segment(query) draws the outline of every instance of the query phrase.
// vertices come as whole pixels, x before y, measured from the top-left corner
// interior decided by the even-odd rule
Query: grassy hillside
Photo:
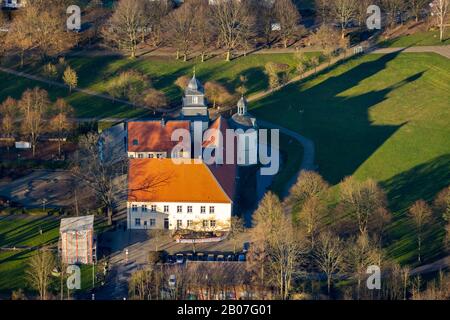
[[[380,47],[399,47],[422,46],[448,45],[450,45],[450,35],[444,33],[444,40],[442,43],[440,40],[439,31],[428,31],[424,32],[419,32],[409,35],[398,37],[380,42]]]
[[[392,210],[396,213],[390,232],[392,241],[404,242],[392,246],[389,253],[401,261],[412,261],[414,254],[414,234],[404,212],[411,203],[420,198],[429,200],[441,189],[450,183],[450,60],[434,54],[390,54],[386,55],[370,55],[348,61],[320,74],[313,79],[292,85],[252,105],[253,114],[297,131],[312,139],[316,143],[317,161],[320,173],[333,184],[338,184],[346,175],[355,175],[358,179],[374,178],[381,182],[388,193]],[[428,259],[439,254],[441,234],[434,228],[430,228],[430,239],[434,240],[427,243]]]
[[[203,63],[195,59],[186,62],[178,61],[173,58],[158,57],[144,58],[134,60],[118,57],[99,57],[73,58],[66,60],[78,73],[78,84],[80,88],[90,89],[97,92],[105,92],[105,83],[123,70],[132,69],[139,70],[147,75],[156,89],[164,91],[170,100],[177,103],[181,100],[182,92],[174,83],[178,77],[185,75],[191,76],[195,67],[198,78],[204,82],[212,80],[218,81],[228,87],[230,91],[234,91],[240,85],[239,78],[241,74],[248,78],[247,88],[248,94],[268,90],[268,79],[264,72],[265,63],[271,61],[290,65],[290,73],[294,72],[296,63],[293,54],[259,54],[239,58],[227,63],[220,57],[213,58]],[[133,117],[143,114],[143,110],[136,110],[131,107],[99,98],[93,97],[80,93],[69,94],[68,90],[48,86],[38,82],[10,75],[0,72],[0,82],[3,86],[0,90],[0,102],[10,95],[18,99],[26,88],[37,86],[42,87],[49,91],[51,98],[66,97],[68,102],[75,107],[78,117]],[[40,75],[42,67],[27,67],[25,71],[34,74]]]

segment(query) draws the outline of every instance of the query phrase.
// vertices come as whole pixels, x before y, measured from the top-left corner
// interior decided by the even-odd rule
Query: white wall
[[[201,226],[203,220],[216,220],[216,227],[204,229],[201,230],[208,230],[229,229],[232,212],[232,203],[190,203],[168,202],[158,202],[154,203],[146,202],[127,202],[127,223],[129,229],[152,229],[148,221],[146,227],[143,222],[152,219],[156,219],[156,224],[153,229],[164,229],[164,219],[169,218],[169,229],[172,230],[177,229],[177,220],[182,220],[182,229],[188,229],[187,221],[192,219],[194,227]],[[135,226],[135,219],[137,218],[141,219],[141,226]],[[206,207],[206,213],[200,213],[202,205]],[[156,205],[156,212],[151,212],[151,205]],[[169,206],[169,213],[164,213],[164,206]],[[147,212],[142,211],[142,205],[147,205]],[[177,206],[182,206],[182,213],[177,212]],[[192,206],[192,213],[187,212],[188,206]],[[209,207],[214,206],[214,213],[210,213]],[[133,205],[137,205],[137,211],[132,210]]]

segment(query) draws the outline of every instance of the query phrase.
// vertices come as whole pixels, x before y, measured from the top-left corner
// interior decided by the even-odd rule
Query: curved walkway
[[[303,158],[302,163],[297,174],[291,178],[287,185],[285,186],[285,190],[283,196],[287,194],[292,185],[296,182],[302,170],[314,171],[317,167],[315,164],[315,146],[313,141],[305,137],[294,131],[280,126],[264,120],[258,119],[258,124],[262,127],[270,129],[278,129],[281,133],[289,136],[298,141],[303,147]]]

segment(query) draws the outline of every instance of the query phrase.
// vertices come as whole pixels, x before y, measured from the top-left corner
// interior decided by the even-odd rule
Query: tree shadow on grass
[[[387,64],[398,56],[399,52],[384,55],[375,60],[364,62],[341,74],[330,77],[314,86],[302,90],[302,84],[293,84],[256,103],[252,109],[252,114],[296,131],[313,140],[316,146],[316,161],[320,172],[326,180],[334,184],[339,183],[345,176],[352,175],[359,166],[365,161],[387,140],[399,129],[402,125],[374,125],[369,118],[369,109],[387,99],[390,92],[419,79],[423,73],[418,73],[381,90],[372,90],[360,95],[344,96],[344,92],[358,85],[362,81],[385,69]],[[324,75],[338,65],[319,73],[317,77]]]
[[[389,250],[389,255],[403,262],[413,263],[417,260],[416,250],[416,231],[410,219],[407,214],[407,209],[417,200],[422,199],[431,203],[437,193],[450,184],[450,154],[446,154],[438,157],[427,163],[419,165],[407,171],[397,175],[382,184],[388,195],[391,200],[391,210],[395,212],[393,222],[388,231],[388,239],[392,244]],[[426,228],[425,238],[423,242],[423,261],[425,262],[437,259],[441,257],[443,253],[444,224],[441,216],[439,213]]]

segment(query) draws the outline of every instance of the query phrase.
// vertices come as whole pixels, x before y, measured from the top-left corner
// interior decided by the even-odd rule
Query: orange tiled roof
[[[220,140],[212,134],[210,141],[211,142],[206,145],[211,146],[218,147],[223,149],[223,164],[219,165],[213,164],[208,166],[211,171],[223,189],[231,199],[234,199],[236,186],[237,165],[236,164],[237,160],[236,153],[234,159],[233,164],[226,164],[227,154],[226,149],[227,143],[226,134],[226,130],[229,129],[228,123],[225,118],[220,117],[211,124],[210,129],[215,129],[221,131],[223,137],[222,146],[219,145]],[[235,152],[237,144],[236,138],[235,136],[234,144]]]
[[[209,168],[204,163],[196,164],[191,160],[187,163],[177,165],[170,159],[130,159],[128,182],[128,201],[133,202],[178,202],[232,203],[231,199],[221,186]]]
[[[163,125],[161,121],[137,121],[128,123],[128,152],[154,152],[163,151],[170,152],[178,142],[171,141],[172,133],[177,129],[183,129],[190,130],[190,125],[188,121],[168,121]],[[138,145],[133,145],[134,140],[138,140]]]

